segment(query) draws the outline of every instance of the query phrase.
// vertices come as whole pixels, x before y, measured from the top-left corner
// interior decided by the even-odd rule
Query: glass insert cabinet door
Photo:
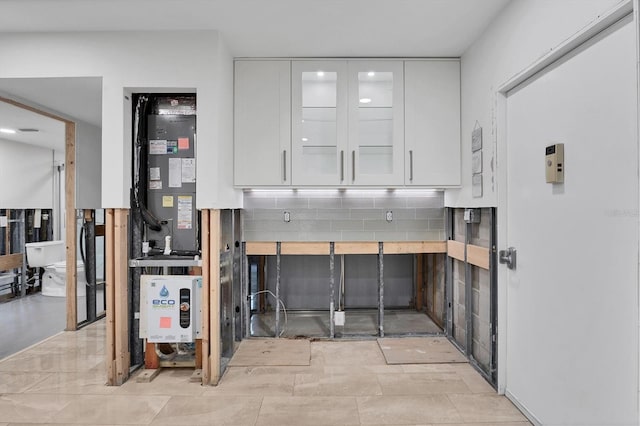
[[[347,184],[347,136],[348,132],[347,119],[347,63],[343,61],[292,61],[292,181],[294,185],[340,185]]]
[[[352,185],[366,185],[389,186],[402,185],[404,181],[404,121],[403,63],[399,61],[348,61],[349,85],[349,170],[348,183]]]

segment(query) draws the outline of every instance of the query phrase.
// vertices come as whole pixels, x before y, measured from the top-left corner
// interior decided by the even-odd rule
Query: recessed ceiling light
[[[375,76],[375,72],[371,71],[370,71],[366,74],[370,77],[371,77]]]
[[[11,134],[15,134],[16,132],[16,131],[12,129],[0,128],[0,133]]]
[[[372,102],[373,101],[369,98],[361,98],[359,101],[360,103],[367,104]]]
[[[324,76],[324,72],[322,71],[318,71],[317,74],[318,77],[322,77]]]
[[[304,137],[300,140],[302,140],[304,142],[308,141],[308,138]]]

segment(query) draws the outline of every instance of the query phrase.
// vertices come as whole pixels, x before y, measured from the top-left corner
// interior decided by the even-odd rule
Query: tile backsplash
[[[244,240],[249,241],[402,241],[441,240],[445,239],[444,209],[444,196],[442,191],[418,190],[270,190],[258,191],[254,190],[244,192]],[[390,210],[393,219],[387,222],[387,214]],[[291,221],[285,222],[285,211]]]

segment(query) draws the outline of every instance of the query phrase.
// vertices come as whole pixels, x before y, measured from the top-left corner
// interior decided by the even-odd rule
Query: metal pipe
[[[466,335],[465,352],[469,358],[473,358],[473,293],[471,264],[467,260],[467,246],[471,243],[472,223],[466,223],[465,230],[465,251],[464,256],[465,260],[464,264],[465,270],[465,330]]]
[[[275,327],[275,337],[278,338],[280,337],[280,293],[281,271],[281,242],[277,242],[276,245],[276,294],[275,292],[276,300],[276,304]]]
[[[242,296],[244,300],[244,305],[245,333],[244,337],[249,337],[251,332],[250,325],[251,305],[249,295],[250,292],[249,287],[250,283],[249,264],[248,259],[246,253],[246,242],[242,241],[242,248],[243,276],[241,280],[242,282],[242,289],[243,293]]]
[[[96,292],[97,288],[96,283],[96,260],[95,255],[96,251],[95,238],[95,215],[93,210],[85,210],[84,220],[85,256],[84,263],[86,280],[87,282],[86,296],[87,322],[94,322],[96,319]]]
[[[446,255],[445,256],[445,293],[443,310],[445,318],[444,317],[445,325],[445,332],[447,336],[453,336],[453,259]],[[446,208],[445,220],[446,222],[445,227],[447,234],[445,239],[449,240],[453,239],[453,208]]]
[[[21,271],[21,292],[20,290],[21,297],[26,297],[26,291],[27,279],[26,275],[27,267],[26,256],[23,254],[22,259],[23,264]],[[21,209],[20,222],[22,227],[22,231],[21,239],[19,247],[25,247],[27,233],[26,218],[26,211]]]
[[[334,297],[335,279],[334,275],[335,267],[335,243],[330,241],[330,249],[329,264],[330,276],[329,280],[330,290],[330,337],[332,340],[335,336],[335,295]]]
[[[378,337],[384,337],[384,277],[383,270],[384,266],[383,255],[383,242],[379,242],[378,263]]]
[[[491,350],[490,371],[491,381],[495,386],[497,383],[497,365],[498,361],[497,340],[497,297],[498,293],[497,282],[497,237],[496,226],[497,222],[496,217],[496,208],[490,208],[490,316]]]

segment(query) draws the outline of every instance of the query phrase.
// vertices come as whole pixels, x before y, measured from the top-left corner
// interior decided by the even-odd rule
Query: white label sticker
[[[149,178],[152,182],[153,181],[161,180],[160,167],[151,167],[149,170]]]
[[[8,224],[7,216],[0,216],[0,227],[4,227],[6,228]]]
[[[192,229],[192,196],[178,196],[178,218],[177,229]]]
[[[169,168],[168,187],[173,188],[178,188],[182,187],[182,163],[181,158],[169,158]]]
[[[154,155],[163,155],[167,153],[167,141],[165,140],[150,140],[149,143],[149,154]]]
[[[149,184],[149,189],[152,190],[161,190],[162,188],[162,181],[150,181]]]
[[[195,158],[182,158],[182,172],[181,170],[182,177],[182,183],[195,183],[196,181]]]

